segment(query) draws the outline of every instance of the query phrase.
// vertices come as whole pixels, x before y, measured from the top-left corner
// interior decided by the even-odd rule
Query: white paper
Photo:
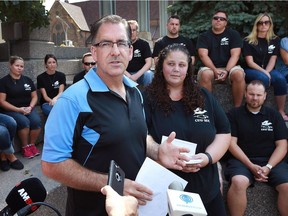
[[[189,157],[193,157],[191,156],[195,155],[197,144],[195,143],[190,142],[179,139],[177,139],[175,138],[172,143],[174,145],[178,147],[182,147],[186,148],[190,150],[188,153],[181,153],[184,154]],[[166,136],[162,136],[162,138],[161,143],[162,143],[169,138]],[[191,160],[192,161],[190,161],[186,163],[191,164],[196,163]]]
[[[167,189],[172,182],[175,181],[182,183],[183,187],[185,188],[188,182],[175,174],[169,170],[159,164],[150,158],[146,158],[143,164],[138,173],[135,181],[142,184],[146,186],[153,191],[153,200],[148,202],[145,206],[139,206],[138,211],[139,216],[166,216],[168,209]]]

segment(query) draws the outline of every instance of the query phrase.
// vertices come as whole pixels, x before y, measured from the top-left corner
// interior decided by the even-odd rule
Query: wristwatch
[[[274,167],[270,164],[268,162],[266,165],[267,168],[268,166],[269,170],[270,170]]]

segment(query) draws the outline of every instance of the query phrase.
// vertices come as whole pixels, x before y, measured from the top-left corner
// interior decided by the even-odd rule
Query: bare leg
[[[249,186],[250,185],[249,180],[247,177],[239,175],[237,175],[233,177],[232,176],[231,185],[227,193],[227,202],[230,213],[230,215],[237,216],[243,216],[245,212],[247,205],[247,198],[246,191]]]
[[[13,154],[7,154],[5,155],[7,159],[11,162],[13,162],[17,160],[16,156]]]
[[[288,183],[284,183],[279,185],[276,187],[276,189],[278,192],[278,209],[280,213],[281,216],[288,216],[288,207],[287,203],[288,197]]]
[[[286,98],[286,95],[282,95],[280,96],[275,96],[275,101],[278,109],[280,113],[284,119],[285,120],[288,120],[288,119],[286,115],[284,110]],[[286,119],[285,118],[286,116]]]
[[[31,144],[35,144],[36,141],[40,134],[41,130],[41,128],[37,129],[35,129],[30,131],[30,142]]]
[[[235,107],[237,107],[241,106],[244,95],[245,89],[245,85],[244,72],[240,70],[236,70],[232,72],[230,79],[231,79],[232,89],[233,102]]]
[[[212,82],[214,78],[214,74],[212,70],[205,70],[201,72],[200,80],[199,82],[200,86],[204,87],[205,88],[209,91],[212,92]]]
[[[22,145],[22,147],[26,147],[28,144],[29,143],[28,140],[30,129],[28,128],[23,128],[25,129],[18,130],[18,135],[21,141]]]

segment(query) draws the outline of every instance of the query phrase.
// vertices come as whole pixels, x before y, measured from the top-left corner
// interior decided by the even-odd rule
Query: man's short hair
[[[119,24],[121,23],[123,24],[125,28],[127,33],[127,37],[130,42],[131,40],[131,30],[130,26],[126,20],[121,17],[117,15],[109,15],[105,16],[100,19],[92,24],[91,29],[91,40],[92,46],[95,42],[95,39],[102,24],[107,23]]]
[[[177,15],[172,15],[168,18],[167,23],[169,23],[171,19],[178,19],[180,23],[180,17]]]
[[[262,85],[264,88],[266,93],[267,90],[263,82],[259,80],[253,80],[247,84],[246,87],[246,91],[247,89],[247,87],[250,85]]]
[[[90,56],[92,56],[92,53],[90,52],[86,52],[88,53],[84,53],[82,57],[82,63],[84,63],[84,61],[85,57]]]
[[[228,15],[226,11],[224,10],[217,10],[213,15],[214,18],[215,14],[220,13],[224,13],[226,17],[226,18],[228,22]]]

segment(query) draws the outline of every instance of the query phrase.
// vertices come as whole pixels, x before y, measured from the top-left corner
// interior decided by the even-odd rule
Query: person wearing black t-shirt
[[[228,119],[223,110],[211,93],[205,89],[200,87],[193,81],[191,59],[188,51],[185,46],[178,44],[169,45],[160,52],[158,62],[155,69],[155,76],[151,84],[145,89],[143,94],[145,114],[149,137],[147,143],[151,142],[160,144],[163,136],[167,136],[172,132],[176,133],[176,138],[197,144],[196,150],[196,154],[191,157],[194,159],[201,159],[201,162],[194,164],[186,164],[182,171],[171,169],[177,175],[188,181],[185,191],[199,194],[205,206],[208,215],[218,215],[225,216],[226,214],[224,203],[220,189],[220,185],[217,166],[217,163],[228,149],[230,142],[230,127]]]
[[[240,107],[231,109],[228,114],[231,126],[231,132],[232,138],[229,150],[232,155],[228,161],[224,172],[227,179],[231,183],[227,194],[227,201],[230,215],[237,216],[244,215],[247,204],[247,198],[246,191],[249,186],[253,186],[254,182],[265,182],[277,190],[278,194],[278,209],[281,215],[288,215],[288,207],[287,203],[288,191],[288,165],[285,159],[287,152],[287,144],[288,132],[284,121],[279,112],[269,107],[263,106],[267,93],[264,84],[258,80],[254,80],[247,85],[245,94],[246,104]]]
[[[284,112],[287,90],[287,85],[285,76],[275,68],[276,61],[279,54],[280,40],[274,33],[273,28],[273,22],[271,16],[267,13],[258,15],[256,19],[251,33],[244,39],[243,54],[248,67],[245,70],[246,75],[245,79],[248,84],[252,80],[261,80],[264,84],[267,89],[271,84],[274,89],[274,94],[275,100],[278,110],[281,114],[284,120],[288,122],[288,117]]]
[[[160,52],[162,50],[167,46],[175,43],[182,44],[186,46],[190,54],[192,60],[191,63],[193,66],[195,63],[195,58],[196,52],[195,47],[193,43],[190,39],[185,37],[181,35],[179,35],[180,27],[180,17],[177,15],[173,15],[168,18],[167,25],[167,35],[163,37],[158,39],[155,43],[152,55],[155,65],[157,64],[158,55]]]
[[[151,52],[150,46],[148,42],[138,37],[139,28],[138,24],[136,20],[129,20],[128,22],[130,26],[131,30],[131,38],[133,49],[133,57],[130,61],[126,70],[125,75],[127,76],[134,81],[143,86],[146,86],[150,84],[154,76],[154,73],[149,69],[152,65],[152,61]]]
[[[242,44],[242,40],[238,32],[230,28],[226,28],[228,21],[228,16],[226,12],[222,11],[217,11],[212,18],[212,28],[209,30],[203,33],[198,37],[197,46],[198,53],[203,65],[198,72],[198,78],[200,85],[211,91],[214,82],[229,82],[232,86],[232,93],[234,106],[237,107],[241,105],[243,99],[245,88],[244,70],[237,64],[241,53]]]
[[[85,75],[91,68],[96,66],[96,63],[93,58],[91,52],[86,52],[88,53],[84,53],[82,57],[82,62],[83,68],[84,70],[75,75],[73,79],[73,84],[84,78]]]
[[[0,100],[1,112],[14,118],[17,123],[17,132],[22,144],[22,152],[24,157],[28,158],[32,158],[40,154],[40,151],[36,148],[35,143],[41,131],[41,119],[36,109],[33,109],[37,103],[38,99],[36,90],[35,86],[33,82],[29,77],[22,75],[24,68],[24,61],[22,57],[16,56],[11,56],[9,62],[10,73],[2,78],[0,80]]]
[[[56,72],[57,64],[57,58],[52,54],[47,54],[44,59],[45,66],[47,70],[41,74],[37,76],[37,88],[40,90],[41,94],[40,102],[42,111],[47,117],[56,102],[58,98],[62,93],[63,92],[66,85],[66,78],[64,73],[57,71]]]

